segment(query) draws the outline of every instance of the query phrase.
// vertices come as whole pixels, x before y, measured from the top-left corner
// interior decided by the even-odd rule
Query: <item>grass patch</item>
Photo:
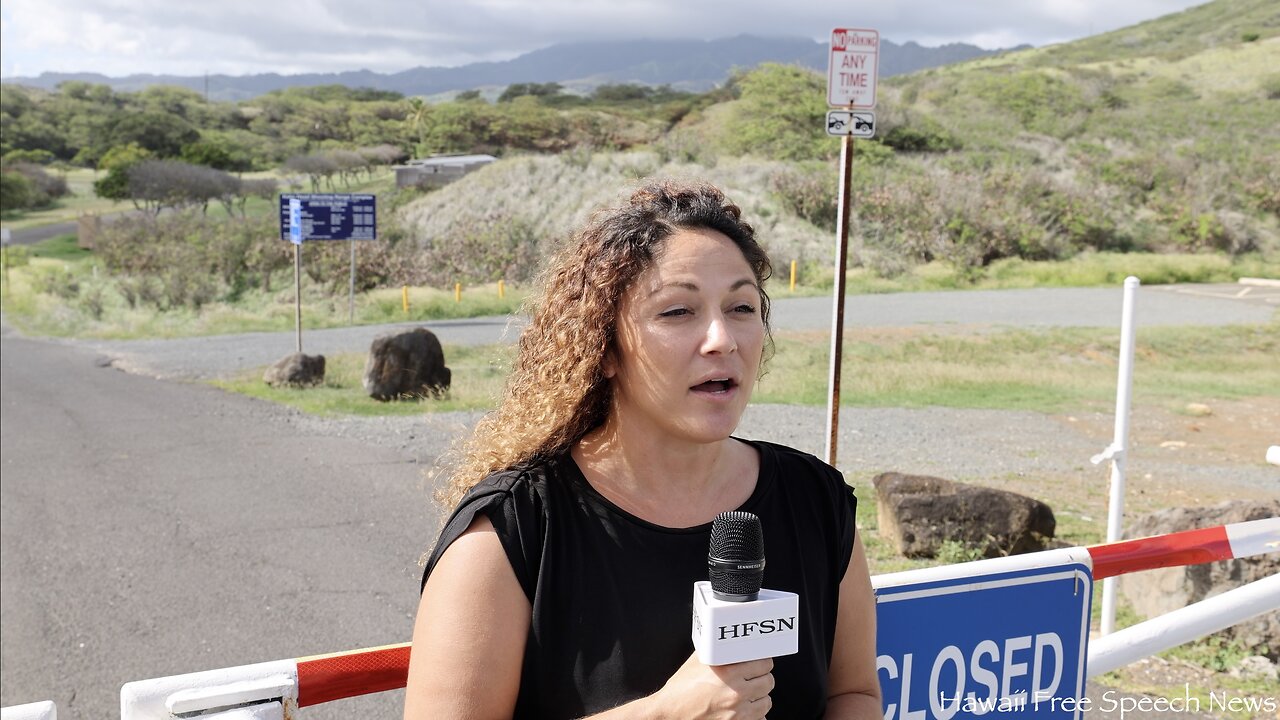
[[[318,387],[305,389],[273,388],[263,382],[261,369],[246,372],[231,380],[215,381],[214,385],[226,390],[286,405],[310,414],[325,416],[410,416],[424,413],[491,408],[495,405],[509,369],[513,347],[504,345],[474,346],[444,345],[443,349],[453,376],[451,389],[441,397],[387,402],[380,402],[369,397],[362,388],[362,376],[367,355],[363,353],[343,353],[326,356],[326,374],[324,383]]]
[[[29,247],[29,257],[68,262],[82,260],[92,256],[92,252],[79,246],[77,236],[73,234],[64,234],[37,243]]]
[[[897,277],[884,278],[865,268],[854,268],[848,272],[846,281],[848,294],[861,294],[976,289],[1017,289],[1043,287],[1085,287],[1118,286],[1130,275],[1138,277],[1144,285],[1188,283],[1232,283],[1243,277],[1280,277],[1280,263],[1269,262],[1255,253],[1234,258],[1221,254],[1169,254],[1097,252],[1080,254],[1063,261],[1027,261],[1015,258],[997,260],[985,268],[966,270],[938,261],[917,266]],[[810,273],[806,278],[811,286],[829,293],[832,282]],[[780,290],[788,290],[785,279]]]
[[[841,403],[852,406],[913,407],[937,406],[1059,412],[1069,410],[1105,410],[1114,400],[1119,339],[1114,331],[1089,328],[999,331],[977,336],[930,334],[920,331],[856,330],[845,335]],[[1136,342],[1135,396],[1146,402],[1166,404],[1171,408],[1203,398],[1229,399],[1276,394],[1280,384],[1280,366],[1273,360],[1280,351],[1280,322],[1262,326],[1147,328],[1139,330]],[[754,402],[814,405],[825,404],[828,341],[824,333],[778,333],[777,352],[753,396]]]
[[[996,332],[975,337],[861,330],[847,335],[841,399],[845,406],[989,408],[1049,412],[1107,410],[1114,401],[1117,344],[1114,333],[1100,329],[1057,329]],[[1140,403],[1179,407],[1188,402],[1276,395],[1280,384],[1280,366],[1273,361],[1280,352],[1280,322],[1264,326],[1150,328],[1138,332],[1135,393]],[[457,390],[446,400],[384,404],[365,398],[360,382],[364,355],[356,353],[332,356],[324,388],[302,391],[268,389],[261,381],[262,368],[222,385],[227,389],[286,404],[304,411],[323,414],[410,414],[424,411],[490,408],[500,395],[513,346],[501,345],[454,347],[446,352]],[[823,405],[825,401],[828,345],[820,333],[779,333],[776,356],[752,397],[755,403]],[[1082,518],[1064,523],[1065,535],[1077,542],[1098,542],[1095,526]]]

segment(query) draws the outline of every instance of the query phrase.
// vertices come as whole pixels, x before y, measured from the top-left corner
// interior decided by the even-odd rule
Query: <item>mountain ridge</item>
[[[42,73],[38,76],[4,78],[4,82],[51,90],[66,81],[84,81],[107,85],[118,91],[137,91],[153,85],[174,85],[208,93],[210,100],[246,100],[278,89],[331,84],[398,92],[408,96],[430,96],[523,82],[558,82],[582,93],[604,83],[633,83],[670,86],[680,90],[705,91],[723,82],[734,69],[754,67],[764,62],[793,63],[819,70],[826,70],[827,43],[804,38],[740,35],[712,40],[637,40],[633,41],[564,43],[538,49],[509,60],[480,62],[454,67],[416,67],[393,73],[379,73],[368,70],[287,75],[267,73],[238,76],[225,75],[193,76],[146,74],[112,77],[96,73]],[[882,39],[880,75],[885,77],[1030,47],[988,50],[960,42],[929,48],[912,41],[900,44]]]

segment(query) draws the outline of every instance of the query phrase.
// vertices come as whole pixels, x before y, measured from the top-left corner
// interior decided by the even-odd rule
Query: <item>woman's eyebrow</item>
[[[663,290],[674,287],[697,292],[701,289],[699,285],[690,281],[671,281],[653,289],[649,294],[650,298]],[[741,278],[730,286],[729,291],[733,292],[745,286],[750,286],[759,290],[753,278]]]

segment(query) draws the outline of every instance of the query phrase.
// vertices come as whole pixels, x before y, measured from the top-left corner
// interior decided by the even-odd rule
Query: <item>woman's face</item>
[[[753,272],[739,249],[725,234],[709,229],[681,229],[667,238],[662,255],[625,291],[620,304],[615,347],[606,360],[604,369],[613,384],[612,420],[632,431],[656,433],[656,437],[704,443],[725,439],[736,429],[758,374],[765,336],[761,313],[761,295]]]

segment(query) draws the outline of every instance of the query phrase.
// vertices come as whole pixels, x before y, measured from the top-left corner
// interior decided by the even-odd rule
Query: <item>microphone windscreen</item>
[[[709,577],[715,595],[721,599],[733,601],[752,601],[756,599],[761,588],[765,559],[761,524],[759,518],[751,513],[736,511],[719,514],[713,521],[708,555]]]

